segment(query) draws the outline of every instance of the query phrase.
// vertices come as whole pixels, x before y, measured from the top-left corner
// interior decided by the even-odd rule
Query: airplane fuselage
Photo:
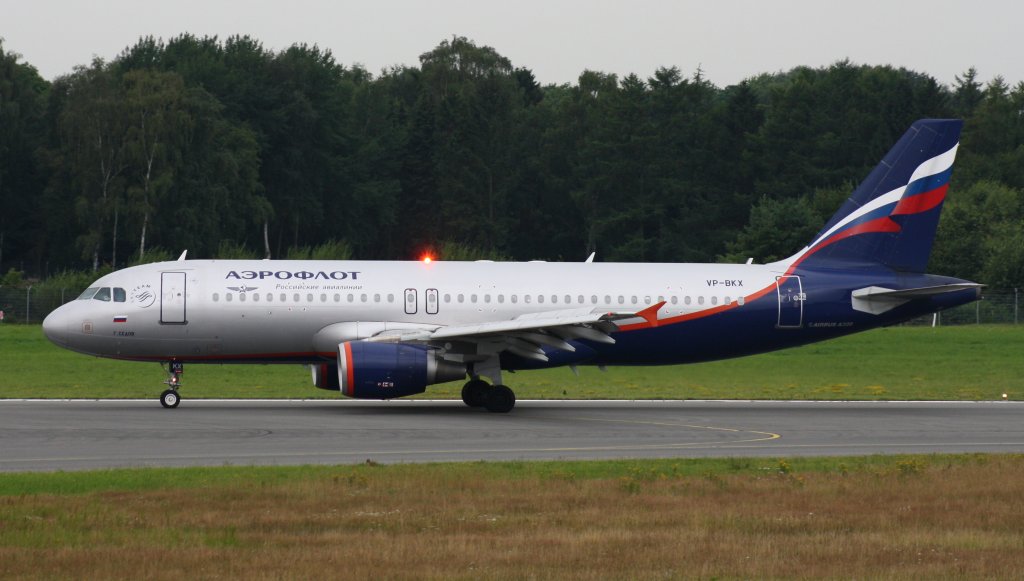
[[[911,301],[878,315],[853,309],[851,291],[866,287],[909,288],[960,282],[946,277],[873,273],[868,279],[862,271],[788,269],[783,265],[693,264],[316,261],[187,261],[134,266],[105,276],[89,287],[112,292],[71,302],[47,322],[47,335],[69,349],[115,359],[219,363],[313,363],[336,358],[337,341],[362,337],[317,336],[322,329],[340,323],[362,323],[371,332],[383,324],[429,328],[508,320],[542,312],[635,312],[661,303],[654,325],[640,317],[621,321],[612,344],[576,338],[571,341],[576,351],[547,350],[548,362],[504,354],[501,367],[519,369],[569,365],[630,365],[687,363],[739,356],[793,346],[886,325],[976,299],[976,288]]]

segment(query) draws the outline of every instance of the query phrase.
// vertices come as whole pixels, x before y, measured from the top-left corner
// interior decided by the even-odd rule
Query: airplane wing
[[[617,322],[640,318],[651,326],[657,326],[657,312],[664,305],[664,301],[638,311],[598,311],[590,308],[570,309],[524,314],[508,320],[438,327],[434,329],[412,329],[383,332],[365,340],[372,342],[394,342],[427,344],[440,349],[443,358],[454,361],[469,361],[507,351],[526,358],[544,361],[549,360],[542,347],[572,352],[577,349],[567,341],[574,339],[584,339],[607,344],[616,343],[609,334],[619,329]]]

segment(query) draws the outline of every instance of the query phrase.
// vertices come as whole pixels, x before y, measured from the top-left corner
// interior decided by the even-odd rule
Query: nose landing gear
[[[161,393],[160,398],[161,405],[165,408],[177,408],[181,400],[178,390],[181,382],[180,376],[183,374],[183,362],[173,361],[169,363],[168,373],[168,377],[163,383],[169,387]]]

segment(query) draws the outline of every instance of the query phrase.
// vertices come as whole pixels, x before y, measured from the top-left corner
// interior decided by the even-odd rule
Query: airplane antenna
[[[750,257],[746,262],[747,265],[749,265],[753,263],[753,257]]]
[[[187,251],[188,253],[187,249],[183,251],[183,252],[179,257],[177,260],[180,261],[185,261],[186,259]]]
[[[587,263],[592,263],[595,257],[596,253],[596,250],[594,253],[593,251],[585,261]]]

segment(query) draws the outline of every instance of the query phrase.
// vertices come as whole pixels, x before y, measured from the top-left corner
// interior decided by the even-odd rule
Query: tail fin
[[[806,266],[825,266],[882,265],[897,271],[923,273],[926,268],[951,173],[962,124],[962,120],[920,120],[915,122],[819,233],[810,245],[786,261],[793,267],[802,263]]]

